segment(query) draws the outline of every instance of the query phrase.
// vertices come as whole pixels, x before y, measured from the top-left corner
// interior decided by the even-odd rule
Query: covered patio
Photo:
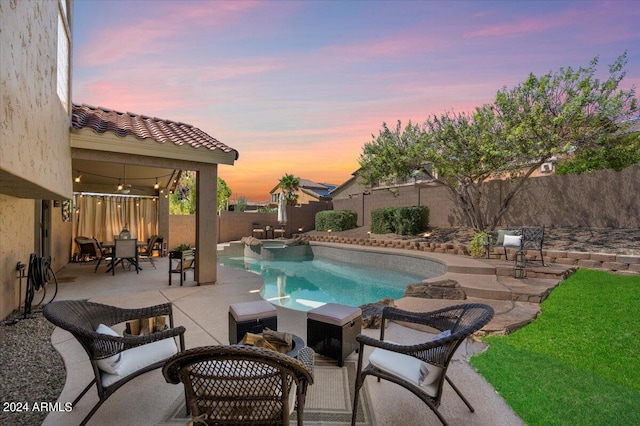
[[[165,245],[170,248],[169,234],[169,193],[175,190],[182,171],[194,171],[196,175],[196,254],[195,279],[198,284],[212,284],[217,281],[216,252],[218,228],[216,203],[218,164],[233,165],[238,158],[238,152],[199,129],[188,124],[130,113],[125,113],[99,107],[73,104],[70,142],[76,206],[73,212],[73,236],[95,237],[102,241],[112,241],[122,227],[127,226],[133,237],[144,242],[154,234],[163,236]]]

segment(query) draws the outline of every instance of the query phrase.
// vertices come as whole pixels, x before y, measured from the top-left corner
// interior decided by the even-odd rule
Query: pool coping
[[[356,246],[348,244],[309,241],[310,246],[325,246],[354,251],[373,253],[387,254],[391,253],[407,257],[429,260],[443,265],[446,269],[446,273],[482,275],[496,275],[496,267],[479,260],[464,257],[456,255],[404,250],[405,249],[375,247],[371,246]]]

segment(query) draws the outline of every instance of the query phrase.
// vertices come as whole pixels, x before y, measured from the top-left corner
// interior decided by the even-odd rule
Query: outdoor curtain
[[[153,235],[157,234],[158,221],[157,208],[157,202],[155,198],[124,197],[112,196],[97,196],[77,195],[76,199],[75,222],[73,237],[81,236],[91,238],[96,237],[100,242],[113,241],[115,236],[119,235],[125,225],[131,234],[132,238],[145,242]],[[73,250],[75,253],[78,249],[74,243]]]

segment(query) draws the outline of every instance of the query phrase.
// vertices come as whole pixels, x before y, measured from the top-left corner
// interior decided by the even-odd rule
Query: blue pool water
[[[302,311],[306,311],[327,303],[337,303],[354,306],[375,302],[387,297],[397,299],[403,297],[407,284],[422,282],[423,278],[415,275],[337,262],[325,259],[309,258],[302,258],[275,260],[259,260],[242,257],[219,257],[219,264],[228,267],[247,270],[261,275],[266,280],[261,295],[265,299],[276,305]]]

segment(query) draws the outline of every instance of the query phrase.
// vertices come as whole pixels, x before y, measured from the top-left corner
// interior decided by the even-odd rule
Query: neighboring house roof
[[[125,113],[100,107],[95,107],[84,104],[73,104],[72,117],[72,127],[76,130],[88,128],[100,134],[110,131],[121,137],[132,135],[141,140],[152,139],[161,144],[170,142],[178,146],[187,144],[195,148],[204,148],[211,151],[218,150],[227,153],[235,153],[235,159],[238,159],[238,151],[220,142],[203,131],[189,124],[131,113]]]
[[[317,198],[331,198],[330,192],[337,187],[332,184],[317,183],[313,181],[306,179],[300,178],[300,183],[299,187],[301,191],[305,193],[313,196]],[[279,185],[276,185],[270,192],[271,195],[279,190]]]
[[[333,189],[331,192],[332,197],[340,193],[346,188],[348,188],[351,184],[357,180],[360,169],[359,169],[355,171],[354,171],[349,179],[344,182]]]
[[[624,134],[635,133],[640,133],[640,115],[638,115],[628,120],[623,123],[623,132]]]

